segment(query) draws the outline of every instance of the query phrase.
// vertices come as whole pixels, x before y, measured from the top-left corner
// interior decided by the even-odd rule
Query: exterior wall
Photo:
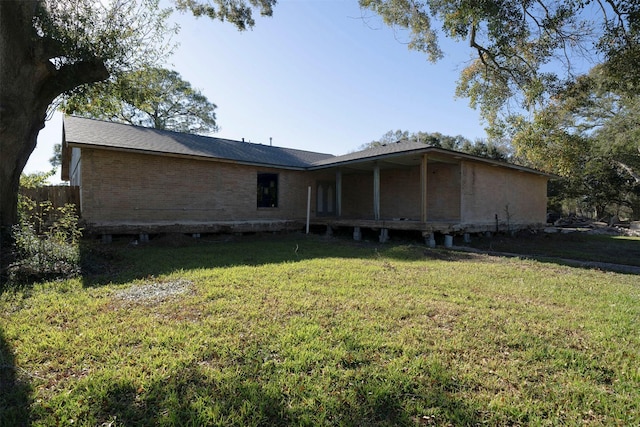
[[[312,188],[311,193],[311,208],[310,213],[312,217],[319,216],[318,209],[318,183],[334,183],[334,198],[335,196],[336,173],[332,170],[333,171],[307,172],[309,179],[309,184]],[[337,200],[334,200],[334,212],[336,209]],[[305,200],[305,207],[306,205],[306,198]]]
[[[460,221],[461,195],[460,184],[461,180],[460,173],[461,168],[459,164],[453,164],[436,162],[427,164],[427,221]]]
[[[421,213],[420,178],[420,168],[418,166],[408,169],[387,169],[381,170],[380,177],[380,216],[384,219],[403,218],[413,220],[420,220]],[[370,192],[374,191],[372,186]]]
[[[472,162],[463,162],[462,177],[462,222],[469,224],[495,224],[495,218],[497,214],[499,224],[503,226],[508,223],[513,225],[522,224],[544,224],[546,220],[547,194],[547,177],[524,172]]]
[[[115,222],[199,221],[217,221],[279,219],[303,219],[306,214],[307,183],[304,172],[255,167],[226,163],[93,149],[82,149],[83,169],[82,173],[83,217],[88,223]],[[278,208],[257,208],[257,176],[259,172],[278,173]]]
[[[342,179],[342,217],[347,218],[372,219],[374,217],[373,204],[373,171],[353,174],[344,173]]]

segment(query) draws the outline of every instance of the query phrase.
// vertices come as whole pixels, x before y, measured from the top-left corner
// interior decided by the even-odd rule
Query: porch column
[[[427,222],[427,184],[428,180],[427,159],[427,154],[423,154],[421,161],[420,175],[421,177],[420,181],[421,201],[421,222]]]
[[[336,172],[336,215],[337,217],[341,217],[342,213],[342,173],[340,169],[339,168]]]
[[[377,163],[374,168],[373,181],[373,192],[374,214],[374,219],[379,221],[380,217],[380,169]]]

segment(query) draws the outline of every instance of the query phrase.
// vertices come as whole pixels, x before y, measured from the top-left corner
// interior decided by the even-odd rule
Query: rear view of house
[[[473,232],[542,227],[546,220],[546,191],[548,176],[532,169],[411,142],[400,142],[341,156],[193,135],[74,117],[65,117],[63,134],[63,178],[80,187],[82,218],[90,232],[103,234],[177,232],[187,233],[265,231],[301,228],[309,216],[309,222],[336,227],[364,227],[383,230],[403,229],[420,231],[424,234]]]

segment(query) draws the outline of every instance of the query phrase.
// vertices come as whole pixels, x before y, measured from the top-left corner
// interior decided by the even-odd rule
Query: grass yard
[[[315,236],[291,235],[267,238],[255,237],[181,244],[180,240],[157,241],[135,247],[120,243],[86,249],[84,254],[95,268],[91,277],[30,287],[0,295],[0,425],[76,425],[99,426],[186,425],[254,426],[281,425],[408,425],[640,425],[640,280],[637,276],[575,268],[552,263],[426,249],[420,245],[358,243]]]
[[[534,255],[540,257],[553,257],[636,266],[640,266],[640,238],[636,237],[601,235],[592,235],[582,232],[575,232],[567,234],[557,233],[553,234],[539,233],[537,235],[517,236],[498,235],[490,238],[474,238],[471,243],[472,247],[483,250],[521,254]]]

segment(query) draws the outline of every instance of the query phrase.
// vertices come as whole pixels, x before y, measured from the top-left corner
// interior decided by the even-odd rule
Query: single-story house
[[[427,236],[433,233],[454,234],[543,227],[546,221],[548,175],[529,168],[413,142],[399,142],[339,156],[226,139],[194,135],[67,116],[63,123],[62,178],[80,187],[81,215],[87,230],[100,234],[175,232],[189,233],[263,231],[303,228],[307,223],[338,227],[354,227],[355,238],[361,228],[380,230],[382,239],[392,230],[416,230]]]

